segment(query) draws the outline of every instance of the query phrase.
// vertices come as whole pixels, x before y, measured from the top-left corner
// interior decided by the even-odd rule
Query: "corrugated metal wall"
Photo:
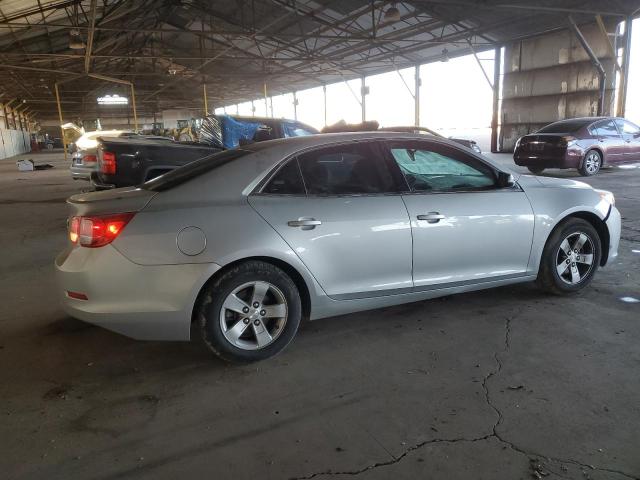
[[[31,151],[30,136],[29,132],[20,130],[9,130],[0,126],[0,159],[12,157],[23,153],[27,153]]]
[[[597,71],[573,32],[567,30],[547,34],[507,45],[505,49],[504,72],[502,95],[500,149],[504,151],[512,151],[516,140],[521,136],[534,131],[545,125],[561,119],[585,116],[596,116],[599,96],[599,79]],[[605,103],[605,116],[613,113],[614,72],[614,61],[609,55],[603,35],[595,24],[580,26],[581,31],[606,70],[607,80]],[[608,24],[608,30],[613,31],[615,27]]]

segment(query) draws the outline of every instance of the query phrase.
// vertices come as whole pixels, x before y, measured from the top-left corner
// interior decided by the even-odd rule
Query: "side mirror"
[[[514,186],[515,184],[515,179],[513,175],[509,173],[500,171],[498,174],[498,186],[502,188],[509,188]]]

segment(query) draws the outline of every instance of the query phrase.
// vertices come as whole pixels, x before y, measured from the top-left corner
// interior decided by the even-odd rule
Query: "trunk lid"
[[[539,154],[545,153],[546,154],[559,153],[567,148],[567,143],[565,137],[570,134],[547,133],[537,133],[523,136],[520,140],[518,150],[526,153]]]
[[[93,192],[73,195],[66,201],[72,211],[72,215],[82,216],[108,214],[114,213],[137,212],[143,209],[157,193],[135,187],[128,187],[117,189]]]

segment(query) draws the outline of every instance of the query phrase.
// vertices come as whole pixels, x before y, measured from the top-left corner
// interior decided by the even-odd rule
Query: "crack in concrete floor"
[[[503,423],[504,417],[501,411],[492,401],[488,384],[490,379],[499,375],[503,367],[503,362],[499,356],[509,353],[511,346],[511,340],[512,322],[520,315],[517,314],[506,318],[504,328],[504,341],[502,350],[494,352],[495,368],[484,376],[482,384],[487,405],[496,413],[497,419],[491,428],[492,433],[483,436],[468,438],[462,437],[449,439],[443,438],[438,438],[420,442],[406,449],[401,454],[386,461],[378,462],[356,470],[336,471],[329,469],[304,476],[292,477],[288,480],[308,480],[324,476],[348,475],[355,476],[382,467],[393,465],[399,463],[411,453],[428,445],[441,444],[469,443],[485,441],[494,438],[513,451],[525,456],[529,459],[533,478],[540,478],[544,475],[543,470],[550,472],[561,478],[572,478],[551,469],[544,462],[552,462],[560,464],[561,469],[567,468],[563,464],[569,464],[581,468],[584,477],[589,478],[586,471],[597,471],[617,474],[629,479],[640,480],[640,477],[619,470],[586,464],[573,459],[560,458],[528,450],[507,439],[498,431],[498,427]]]

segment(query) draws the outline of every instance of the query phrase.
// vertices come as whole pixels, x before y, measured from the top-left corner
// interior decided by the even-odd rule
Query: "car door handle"
[[[427,214],[422,214],[417,216],[418,221],[419,220],[425,220],[429,223],[437,223],[441,220],[445,218],[446,217],[438,212],[430,212]]]
[[[322,222],[318,220],[311,218],[301,218],[297,220],[292,220],[287,222],[287,225],[291,227],[311,227],[307,229],[311,229],[322,224]]]

